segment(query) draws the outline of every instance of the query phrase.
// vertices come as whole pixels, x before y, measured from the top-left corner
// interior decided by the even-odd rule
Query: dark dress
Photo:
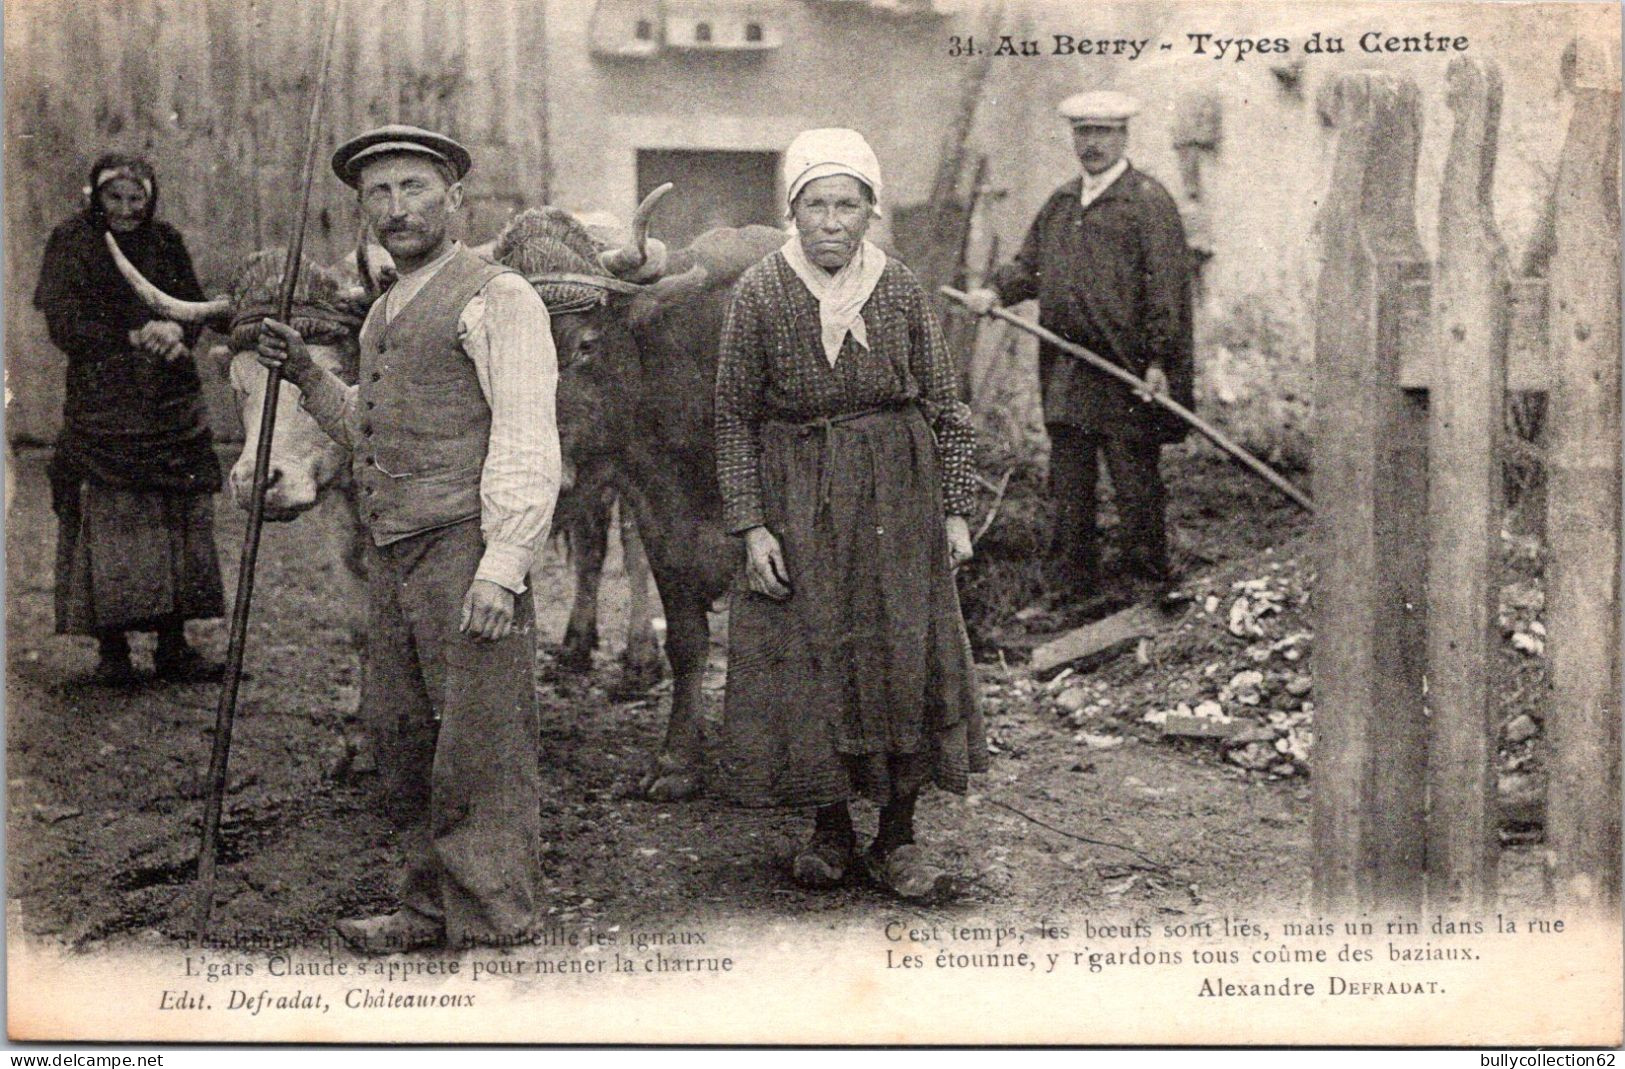
[[[777,252],[751,269],[737,285],[722,336],[716,407],[719,476],[728,526],[735,533],[764,522],[783,545],[793,594],[782,602],[748,591],[741,577],[732,594],[722,784],[737,802],[748,805],[819,805],[865,796],[882,803],[915,792],[928,782],[963,794],[969,773],[986,769],[987,755],[975,675],[943,532],[945,515],[972,512],[974,435],[967,408],[954,395],[954,369],[935,316],[911,271],[891,260],[862,312],[870,348],[847,338],[833,369],[822,350],[817,301]]]
[[[56,626],[59,633],[90,634],[130,630],[155,630],[185,620],[223,615],[223,594],[212,526],[212,496],[223,484],[206,419],[197,369],[189,355],[170,362],[130,345],[128,334],[155,318],[119,273],[103,242],[102,228],[86,213],[58,225],[49,240],[33,302],[45,316],[51,339],[68,359],[63,425],[49,469],[53,506],[59,521],[56,579]],[[140,272],[169,294],[193,301],[203,296],[180,234],[163,222],[151,221],[119,238],[121,248]],[[194,344],[199,331],[191,327],[185,339]]]

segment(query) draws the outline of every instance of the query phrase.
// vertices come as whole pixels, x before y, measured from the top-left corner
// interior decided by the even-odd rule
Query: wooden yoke
[[[1552,382],[1549,401],[1547,622],[1553,693],[1547,729],[1550,743],[1547,838],[1559,902],[1571,908],[1617,912],[1621,866],[1619,613],[1621,432],[1619,216],[1620,83],[1618,54],[1605,52],[1599,41],[1582,38],[1565,64],[1565,75],[1576,100],[1559,166],[1555,253],[1550,268]]]
[[[1316,909],[1345,912],[1419,907],[1423,880],[1426,731],[1422,699],[1426,404],[1400,387],[1400,351],[1407,308],[1414,319],[1416,282],[1428,275],[1415,224],[1414,195],[1420,120],[1415,82],[1386,73],[1359,70],[1330,81],[1318,100],[1322,118],[1340,132],[1330,186],[1316,224],[1323,262],[1316,298],[1314,471],[1318,573],[1315,593],[1317,722],[1314,755],[1313,872]]]
[[[1427,670],[1429,722],[1428,900],[1433,910],[1460,904],[1478,909],[1493,903],[1497,871],[1495,787],[1496,704],[1489,680],[1499,642],[1497,581],[1503,501],[1501,444],[1506,374],[1508,307],[1508,255],[1494,221],[1492,191],[1502,93],[1499,68],[1476,58],[1456,56],[1448,66],[1448,103],[1456,119],[1441,186],[1436,275],[1433,292],[1429,457],[1430,530],[1427,581]]]

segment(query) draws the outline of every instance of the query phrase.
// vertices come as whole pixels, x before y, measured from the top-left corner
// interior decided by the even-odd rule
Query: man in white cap
[[[1019,253],[970,296],[974,312],[1037,298],[1042,325],[1144,378],[1153,389],[1191,407],[1192,365],[1191,259],[1176,204],[1161,184],[1133,167],[1124,155],[1130,118],[1138,111],[1137,101],[1123,93],[1097,90],[1066,98],[1057,109],[1070,126],[1081,173],[1055,191],[1040,210]],[[1159,471],[1160,447],[1184,437],[1185,425],[1150,400],[1048,345],[1040,348],[1040,375],[1045,419],[1051,442],[1050,482],[1057,516],[1053,547],[1062,587],[1076,601],[1098,604],[1102,591],[1096,514],[1097,454],[1105,456],[1119,516],[1119,576],[1129,599],[1160,593],[1170,579],[1164,517],[1166,493]]]
[[[546,308],[523,275],[475,256],[449,235],[449,220],[461,204],[470,154],[450,137],[408,126],[388,126],[345,142],[332,159],[338,178],[357,190],[362,210],[396,263],[398,278],[373,305],[360,333],[360,385],[351,387],[313,363],[297,331],[268,318],[261,323],[260,360],[281,368],[303,395],[303,405],[332,438],[351,449],[362,517],[368,527],[368,627],[363,676],[362,713],[375,733],[393,815],[404,830],[405,873],[399,911],[340,923],[337,930],[360,951],[379,954],[430,946],[521,942],[534,932],[539,855],[538,766],[539,726],[533,686],[534,612],[525,577],[549,524],[559,485],[560,459],[555,417],[556,359]]]

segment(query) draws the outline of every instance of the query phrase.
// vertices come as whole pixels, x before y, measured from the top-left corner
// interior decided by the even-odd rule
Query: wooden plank
[[[1421,629],[1425,560],[1420,513],[1425,402],[1399,388],[1401,313],[1416,301],[1406,288],[1427,276],[1414,219],[1414,189],[1420,124],[1415,82],[1383,72],[1345,73],[1327,84],[1318,101],[1322,117],[1339,131],[1331,183],[1317,223],[1323,262],[1316,298],[1314,497],[1317,503],[1316,673],[1317,717],[1312,871],[1317,909],[1347,911],[1414,907],[1421,899],[1424,831],[1425,718],[1421,700]]]
[[[1551,376],[1547,334],[1547,281],[1541,278],[1522,278],[1508,283],[1508,304],[1507,391],[1547,391]],[[1407,389],[1429,389],[1436,378],[1434,338],[1430,319],[1425,316],[1405,328],[1402,336],[1401,385]],[[1407,303],[1426,308],[1434,283],[1430,280],[1417,280],[1406,295]]]
[[[1510,283],[1508,293],[1510,305],[1508,318],[1507,391],[1544,391],[1548,389],[1551,375],[1548,336],[1548,284],[1544,278],[1520,278]]]
[[[1182,716],[1170,714],[1162,726],[1162,734],[1166,737],[1224,739],[1231,739],[1247,729],[1254,726],[1243,721],[1221,721],[1195,716]]]
[[[1448,99],[1456,120],[1442,181],[1432,323],[1435,374],[1431,387],[1427,649],[1429,728],[1428,900],[1431,908],[1486,907],[1494,902],[1497,854],[1495,808],[1496,701],[1489,682],[1499,639],[1497,570],[1503,498],[1500,443],[1506,387],[1506,350],[1509,301],[1507,251],[1495,224],[1491,195],[1502,95],[1500,69],[1475,57],[1457,56],[1447,69]]]
[[[1136,605],[1069,632],[1036,648],[1031,661],[1032,671],[1041,674],[1082,659],[1107,653],[1119,646],[1155,632],[1165,618],[1155,606]]]
[[[1547,835],[1557,895],[1566,908],[1617,913],[1621,867],[1619,608],[1620,531],[1620,339],[1619,204],[1620,88],[1617,57],[1604,56],[1594,42],[1581,39],[1572,69],[1575,103],[1560,163],[1555,250],[1550,268],[1553,381],[1549,402],[1548,527],[1551,556],[1547,581],[1547,625],[1553,700],[1546,724],[1550,744]]]
[[[7,103],[5,147],[9,180],[4,183],[5,225],[3,229],[5,294],[4,317],[6,343],[5,382],[8,393],[5,415],[7,440],[48,441],[55,433],[62,406],[62,357],[49,343],[43,320],[30,303],[50,227],[75,208],[70,194],[82,183],[89,158],[81,163],[67,134],[74,124],[64,121],[62,96],[71,108],[74,94],[57,92],[52,83],[57,78],[72,79],[72,31],[78,27],[82,38],[84,19],[67,4],[8,4],[4,11],[4,96]]]
[[[489,18],[501,18],[506,30],[496,54],[504,103],[505,135],[518,162],[521,184],[512,192],[519,206],[548,204],[552,180],[549,135],[548,53],[552,43],[548,39],[547,5],[517,0],[502,0],[500,16],[494,10]],[[629,213],[634,205],[628,204],[624,210]]]

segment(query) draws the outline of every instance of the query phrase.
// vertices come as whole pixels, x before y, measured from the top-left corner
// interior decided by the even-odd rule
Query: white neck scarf
[[[780,250],[792,269],[819,303],[821,338],[826,357],[831,367],[836,366],[839,352],[848,332],[861,347],[868,348],[866,327],[859,313],[872,294],[887,263],[886,253],[865,238],[851,260],[833,275],[809,261],[798,236],[792,236]]]
[[[1086,208],[1109,188],[1130,166],[1126,157],[1120,157],[1117,162],[1098,175],[1092,175],[1087,170],[1080,167],[1082,182],[1080,189],[1080,202],[1082,207]]]

